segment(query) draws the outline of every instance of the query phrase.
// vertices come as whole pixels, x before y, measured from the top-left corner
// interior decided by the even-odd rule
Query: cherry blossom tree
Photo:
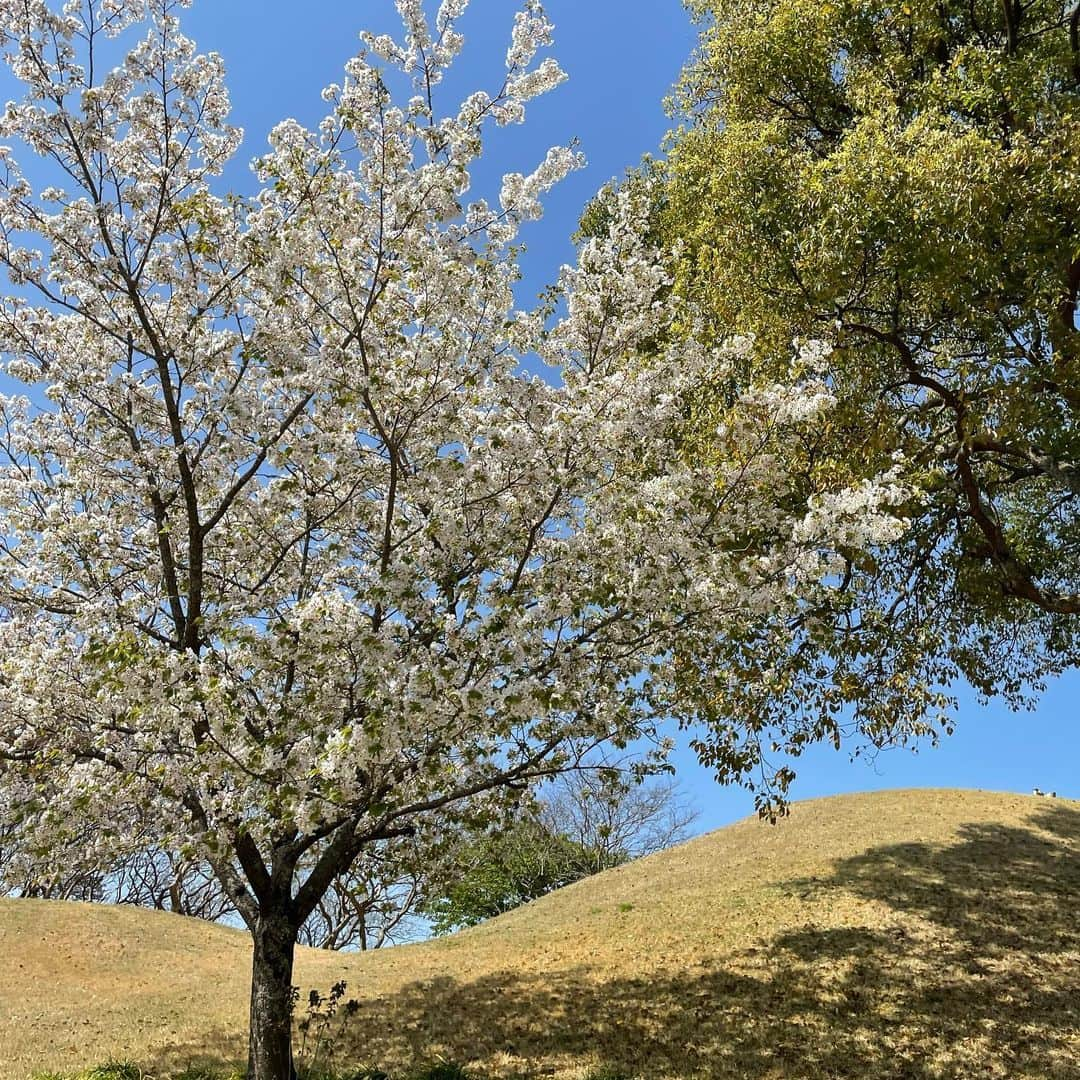
[[[515,17],[502,85],[437,112],[439,81],[463,45],[456,27],[465,0],[445,0],[429,21],[419,0],[398,0],[404,39],[366,35],[342,82],[325,90],[329,116],[314,132],[289,119],[274,129],[253,197],[221,193],[220,172],[238,148],[220,57],[200,54],[178,28],[179,0],[0,0],[2,47],[24,93],[0,119],[0,254],[13,286],[0,308],[0,346],[9,393],[0,402],[0,824],[40,869],[110,864],[148,843],[207,861],[253,936],[249,1075],[255,1080],[290,1077],[290,991],[296,934],[334,881],[371,847],[456,815],[494,815],[538,781],[587,762],[595,748],[651,738],[662,756],[659,720],[706,715],[710,648],[762,612],[795,614],[804,591],[829,588],[837,546],[895,534],[893,506],[904,494],[886,477],[824,507],[784,509],[783,445],[830,406],[807,353],[788,388],[747,391],[745,421],[726,434],[727,459],[698,468],[675,445],[690,388],[738,363],[745,342],[705,350],[669,325],[694,319],[670,298],[663,261],[644,241],[648,199],[619,195],[606,233],[588,240],[561,277],[562,316],[514,311],[518,226],[540,214],[540,196],[579,162],[573,150],[554,148],[532,173],[507,175],[496,203],[469,194],[485,126],[520,122],[528,101],[564,78],[554,59],[538,59],[552,28],[536,0]],[[776,538],[767,552],[744,542],[749,523],[768,523]],[[739,779],[751,760],[734,743],[726,774]],[[524,357],[551,365],[546,379],[524,373]],[[411,79],[413,97],[398,105],[391,90]]]

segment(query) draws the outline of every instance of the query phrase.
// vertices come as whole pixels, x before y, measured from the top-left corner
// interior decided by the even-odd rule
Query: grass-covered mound
[[[576,1076],[598,1069],[639,1077],[1066,1078],[1080,1073],[1080,802],[977,792],[920,790],[840,797],[802,803],[776,828],[750,819],[671,850],[583,881],[496,920],[444,940],[359,956],[300,950],[296,981],[325,989],[342,977],[362,1006],[347,1030],[361,1043],[352,1061],[394,1071],[439,1058],[464,1062],[481,1076]],[[158,1076],[212,1056],[222,1060],[242,1056],[249,954],[246,934],[173,916],[138,910],[31,901],[0,902],[0,1076],[20,1079],[38,1069],[72,1070],[109,1058],[132,1058]]]

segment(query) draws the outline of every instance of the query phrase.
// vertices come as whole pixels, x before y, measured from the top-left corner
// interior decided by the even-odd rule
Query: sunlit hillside
[[[601,1065],[624,1075],[644,1077],[1080,1078],[1080,802],[966,791],[901,791],[803,802],[776,828],[750,819],[668,851],[586,880],[480,927],[447,939],[359,956],[301,951],[296,981],[324,989],[341,976],[363,1006],[348,1028],[354,1062],[393,1068],[442,1055],[471,1065],[481,1076],[576,1076]],[[44,1069],[73,1069],[111,1058],[133,1058],[157,1076],[209,1057],[222,1060],[242,1054],[249,947],[244,933],[160,913],[50,902],[0,901],[0,1076],[21,1078]]]

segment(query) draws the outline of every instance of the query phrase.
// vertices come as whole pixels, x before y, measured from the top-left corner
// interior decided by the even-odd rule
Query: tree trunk
[[[292,1036],[292,973],[297,929],[285,913],[261,913],[252,934],[254,942],[250,1010],[248,1080],[295,1080],[291,1046]]]

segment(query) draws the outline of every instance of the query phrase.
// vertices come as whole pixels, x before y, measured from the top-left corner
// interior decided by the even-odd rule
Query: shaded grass
[[[908,791],[798,803],[791,819],[774,829],[753,820],[583,882],[454,938],[357,958],[304,952],[297,965],[299,981],[324,987],[343,976],[361,1004],[341,1063],[378,1062],[394,1075],[441,1056],[485,1077],[585,1076],[591,1068],[612,1077],[726,1077],[1061,1078],[1080,1077],[1080,805],[970,792]],[[173,968],[156,967],[140,985],[126,963],[100,961],[77,976],[97,996],[80,1000],[54,968],[54,1001],[41,1002],[44,1030],[54,1030],[58,1011],[70,1018],[95,1011],[113,1026],[100,1031],[115,1044],[140,1030],[150,1036],[138,1060],[157,1076],[202,1061],[234,1057],[243,1027],[248,951],[245,936],[145,912],[110,912],[124,917],[102,929],[116,934],[142,927],[142,946],[127,938],[125,951],[161,961],[167,943]],[[34,968],[31,908],[0,904],[0,935],[8,935],[7,954]],[[39,925],[56,941],[78,935],[106,909],[41,904]],[[22,1040],[14,1076],[73,1060]],[[12,1032],[0,988],[0,1047]],[[83,1045],[80,1061],[109,1055]],[[120,1023],[124,1005],[135,1015]]]

